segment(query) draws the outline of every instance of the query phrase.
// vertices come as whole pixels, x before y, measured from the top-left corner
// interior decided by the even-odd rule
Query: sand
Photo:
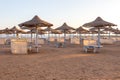
[[[99,53],[84,53],[79,45],[70,45],[65,48],[55,48],[52,44],[50,45],[42,45],[42,46],[39,53],[34,53],[27,55],[12,55],[9,47],[5,48],[4,47],[0,47],[0,80],[120,80],[120,44],[119,42],[113,45],[104,45],[103,49],[102,47]]]

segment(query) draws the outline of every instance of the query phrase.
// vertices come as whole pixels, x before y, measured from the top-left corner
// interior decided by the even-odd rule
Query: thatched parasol
[[[51,33],[56,34],[62,34],[62,32],[58,30],[53,29],[52,31],[51,29]]]
[[[77,31],[76,32],[80,33],[81,34],[82,33],[87,32],[89,31],[85,29],[81,26],[75,30]]]
[[[109,39],[110,37],[110,32],[114,32],[114,30],[116,30],[111,27],[107,27],[102,31],[109,31]]]
[[[4,34],[6,32],[4,30],[0,30],[0,34]]]
[[[5,29],[0,30],[0,34],[6,34],[6,37],[9,38],[9,34],[12,34],[12,32],[9,28],[5,28]]]
[[[98,33],[98,29],[95,27],[89,29],[90,33],[92,33],[92,39],[94,39],[94,34],[97,34]],[[100,32],[101,34],[101,31]]]
[[[69,26],[65,23],[63,25],[55,29],[58,30],[65,30],[63,31],[67,30],[65,31],[70,30],[75,30],[75,29]]]
[[[84,33],[88,33],[89,31],[85,29],[81,26],[80,27],[76,29],[76,32],[80,34]]]
[[[15,26],[9,30],[13,31],[11,32],[17,35],[16,36],[18,39],[18,34],[21,33],[26,33],[26,32],[20,29],[19,29]]]
[[[79,35],[79,39],[81,46],[83,44],[82,41],[81,34],[84,33],[88,32],[89,31],[85,29],[81,26],[77,28],[76,31]]]
[[[112,31],[116,34],[120,34],[120,30],[118,28],[113,30]]]
[[[47,22],[41,19],[36,15],[37,16],[35,16],[30,20],[23,23],[19,24],[20,27],[25,26],[30,28],[31,26],[31,28],[34,27],[44,27],[49,26],[49,27],[54,25],[52,24]]]
[[[89,31],[93,34],[97,34],[98,33],[98,29],[94,27],[94,28],[89,29]],[[102,31],[99,32],[102,34],[104,34],[104,32]]]
[[[19,24],[20,27],[25,26],[31,28],[35,27],[36,29],[36,44],[35,42],[37,49],[37,53],[38,51],[38,46],[37,48],[38,44],[37,40],[38,38],[38,27],[49,27],[54,25],[52,24],[47,22],[43,20],[41,20],[37,15],[30,20],[23,23]]]
[[[68,32],[70,30],[75,30],[75,29],[69,26],[65,23],[63,25],[55,29],[58,30],[59,30],[64,33],[64,46],[65,48],[66,38],[66,32]]]
[[[6,28],[1,31],[6,34],[11,34],[13,32],[8,28]]]
[[[36,33],[36,31],[33,31],[37,28],[33,27],[29,27],[23,26],[19,28],[24,29],[31,30],[26,32],[29,34],[30,32],[31,36],[31,42],[32,44],[32,40],[33,34],[31,33]]]
[[[31,42],[33,42],[32,39],[32,34],[35,33],[36,33],[36,29],[32,29],[29,31],[26,32],[31,34]],[[40,28],[39,30],[38,28],[38,34],[42,36],[44,34],[46,34],[44,30]]]
[[[105,21],[100,17],[98,17],[93,21],[85,24],[82,26],[90,27],[94,27],[98,28],[98,47],[100,47],[100,28],[102,28],[106,26],[117,26],[115,24]]]
[[[120,31],[117,27],[116,29],[111,30],[115,33],[113,34],[116,34],[116,40],[118,36],[119,33],[120,35]]]
[[[47,28],[43,30],[49,32],[47,33],[48,35],[48,42],[49,44],[50,34],[50,33],[53,29],[51,27],[47,27]]]
[[[55,34],[55,37],[57,33],[58,34],[61,34],[62,32],[58,30],[52,29],[51,27],[47,27],[47,28],[43,30],[48,31],[48,41],[49,43],[49,39],[50,35],[49,36],[50,33]],[[58,37],[56,37],[56,38],[57,38]]]
[[[4,31],[0,30],[0,34],[3,34],[3,32]]]

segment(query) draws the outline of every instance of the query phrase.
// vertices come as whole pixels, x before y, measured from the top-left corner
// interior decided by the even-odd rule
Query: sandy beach
[[[102,47],[99,53],[84,53],[79,45],[70,45],[65,48],[57,48],[52,45],[53,44],[47,45],[42,45],[42,46],[39,53],[33,53],[26,55],[12,55],[9,47],[6,48],[2,47],[0,49],[0,80],[120,80],[120,43],[118,42],[113,45],[104,45],[103,49]]]
[[[1,10],[0,19],[0,75],[0,80],[120,80],[120,0],[0,0],[0,12]]]

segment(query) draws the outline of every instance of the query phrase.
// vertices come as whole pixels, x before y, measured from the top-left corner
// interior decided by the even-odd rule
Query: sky
[[[103,18],[105,20],[109,22],[111,22],[118,25],[117,27],[120,29],[120,0],[0,0],[0,29],[3,29],[7,27],[10,28],[14,26],[19,26],[17,25],[23,22],[27,21],[31,19],[36,15],[38,15],[41,19],[49,22],[53,24],[54,25],[53,28],[56,28],[60,26],[65,22],[70,26],[76,28],[80,27],[81,26],[85,23],[90,22],[94,20],[99,16]]]

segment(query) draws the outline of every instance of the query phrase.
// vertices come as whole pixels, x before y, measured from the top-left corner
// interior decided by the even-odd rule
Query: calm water
[[[39,38],[48,38],[48,36],[53,37],[57,37],[55,36],[59,37],[57,36],[64,37],[64,34],[59,34],[61,35],[57,34],[48,34],[50,35],[46,34],[42,34],[44,35],[38,35]],[[16,34],[0,34],[0,38],[15,38],[16,36]],[[31,36],[31,34],[19,34],[19,37],[22,38],[30,38]],[[71,37],[72,38],[76,36],[77,37],[80,35],[78,34],[66,34],[66,37]],[[83,34],[81,35],[82,37],[91,36],[92,37],[93,36],[97,36],[97,34]],[[110,34],[110,37],[111,36],[115,36],[116,37],[120,36],[120,34],[115,35],[117,34]],[[101,34],[101,36],[105,36],[105,37],[109,36],[109,34]],[[36,34],[33,34],[32,37],[35,38],[36,36]]]

